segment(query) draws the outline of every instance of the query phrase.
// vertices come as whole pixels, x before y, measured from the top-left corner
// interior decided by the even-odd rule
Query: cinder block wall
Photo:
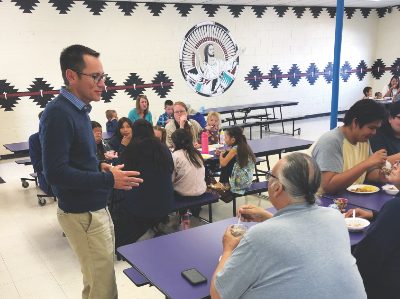
[[[321,73],[315,82],[303,76],[296,85],[284,77],[275,87],[265,78],[258,87],[254,89],[247,78],[255,69],[267,76],[275,66],[285,75],[296,65],[304,75],[312,64],[321,72],[333,61],[333,51],[335,20],[328,9],[308,8],[296,11],[291,7],[269,7],[261,14],[258,7],[245,6],[235,15],[231,6],[206,7],[194,4],[186,15],[173,4],[166,4],[158,8],[150,7],[145,3],[140,3],[125,15],[120,5],[115,2],[102,3],[65,0],[62,8],[59,1],[40,0],[35,6],[31,1],[17,1],[23,5],[6,0],[0,3],[0,34],[2,42],[0,61],[0,97],[5,90],[23,92],[37,89],[40,81],[45,81],[44,89],[59,89],[62,83],[59,67],[59,54],[64,47],[78,42],[100,51],[105,72],[116,85],[123,85],[131,73],[135,73],[146,83],[151,83],[160,71],[174,83],[164,99],[156,90],[148,88],[143,91],[149,98],[154,120],[163,112],[163,103],[165,99],[184,101],[196,109],[202,106],[210,107],[277,100],[295,100],[301,103],[295,108],[285,108],[286,115],[297,115],[330,112],[331,86]],[[179,52],[184,36],[194,25],[205,21],[218,22],[227,28],[239,47],[243,49],[236,78],[233,84],[224,94],[217,97],[203,97],[193,91],[184,80],[179,66]],[[341,66],[347,61],[350,69],[355,70],[362,60],[370,69],[378,58],[390,67],[399,55],[395,20],[399,19],[399,7],[393,7],[392,11],[379,15],[377,10],[369,10],[367,14],[359,9],[347,10],[344,21]],[[38,104],[46,104],[46,98],[36,97],[0,98],[0,144],[27,140],[29,135],[37,131],[38,123],[37,115],[42,109]],[[347,108],[355,101],[362,97],[362,88],[368,85],[380,90],[391,76],[388,70],[378,81],[369,71],[361,80],[354,72],[345,81],[341,78],[339,110]],[[120,117],[125,116],[134,106],[133,99],[123,90],[115,93],[109,102],[95,103],[90,117],[105,126],[105,109],[116,109]],[[8,154],[6,150],[1,147],[0,154]]]

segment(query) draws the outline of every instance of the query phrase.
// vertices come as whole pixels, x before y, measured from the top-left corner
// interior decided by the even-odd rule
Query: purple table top
[[[6,149],[14,153],[25,152],[29,151],[29,143],[27,142],[17,142],[19,143],[15,143],[5,144],[3,145]],[[111,138],[113,134],[111,133],[103,132],[102,135],[103,139],[109,139]]]
[[[164,236],[120,247],[117,250],[125,259],[156,287],[169,298],[197,299],[209,296],[210,282],[213,273],[218,263],[218,259],[222,252],[222,237],[225,231],[228,226],[237,222],[237,218],[231,218]],[[208,278],[207,284],[192,286],[181,276],[181,272],[190,268],[195,268]],[[364,238],[365,232],[351,233],[349,233],[351,245],[355,245]],[[273,207],[266,210],[273,213],[277,210]],[[249,227],[256,223],[247,223]]]
[[[359,207],[371,210],[379,211],[385,203],[391,199],[396,196],[387,194],[382,190],[378,191],[380,192],[369,194],[360,194],[354,193],[347,191],[341,192],[336,195],[331,195],[327,196],[336,198],[341,197],[348,199],[348,203]]]
[[[240,112],[239,110],[248,109],[252,110],[270,108],[288,106],[293,106],[298,104],[298,102],[290,101],[269,101],[271,102],[267,102],[252,104],[240,105],[228,106],[211,108],[205,109],[204,113],[202,114],[206,114],[211,111],[215,111],[220,113],[223,114],[225,113]]]
[[[210,282],[213,273],[218,263],[219,257],[222,252],[222,237],[227,227],[231,224],[236,223],[236,218],[230,218],[224,220],[178,232],[168,235],[120,247],[118,251],[127,261],[147,278],[156,287],[169,298],[197,299],[209,296]],[[207,284],[202,284],[194,287],[181,276],[181,272],[190,268],[195,268],[208,278]],[[249,223],[250,226],[255,223]]]
[[[27,142],[17,142],[19,143],[4,144],[3,146],[8,150],[14,153],[22,152],[30,150],[29,149],[29,143]]]

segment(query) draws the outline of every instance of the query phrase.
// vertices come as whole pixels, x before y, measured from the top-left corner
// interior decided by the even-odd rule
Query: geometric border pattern
[[[172,89],[175,83],[162,71],[158,71],[150,83],[146,83],[137,73],[130,73],[128,77],[122,85],[117,85],[117,83],[112,80],[110,76],[106,76],[105,83],[106,87],[102,94],[102,101],[106,102],[111,102],[118,90],[123,90],[134,100],[137,95],[142,94],[148,89],[152,89],[161,98],[165,98]],[[24,91],[21,92],[5,79],[0,79],[0,109],[4,109],[4,111],[12,111],[15,106],[20,101],[22,97],[28,97],[34,101],[38,105],[43,109],[53,97],[59,93],[59,90],[54,89],[44,78],[38,77],[33,80],[31,85]]]
[[[287,79],[293,88],[297,85],[301,78],[305,78],[310,85],[314,85],[319,76],[323,76],[328,84],[332,83],[333,70],[332,72],[333,66],[332,62],[328,62],[323,71],[320,71],[315,63],[310,63],[309,67],[303,72],[299,68],[297,64],[293,64],[287,72],[287,73],[282,72],[282,71],[278,65],[273,65],[271,69],[264,75],[259,66],[253,66],[252,68],[244,79],[250,86],[253,90],[257,90],[264,81],[268,82],[273,88],[277,88],[282,83],[283,79]],[[386,66],[382,59],[377,59],[369,68],[363,59],[357,64],[357,68],[353,69],[348,61],[344,62],[340,69],[339,75],[343,82],[347,82],[354,72],[358,80],[362,81],[365,77],[367,73],[370,73],[374,79],[380,79],[385,72],[389,71],[394,76],[400,74],[400,58],[397,58],[391,66]]]
[[[251,10],[256,18],[262,18],[268,7],[274,11],[279,18],[282,18],[290,13],[295,15],[298,18],[302,18],[306,10],[309,10],[314,18],[319,18],[325,11],[330,18],[334,18],[336,14],[336,8],[332,7],[310,6],[311,7],[289,6],[235,5],[199,4],[183,3],[141,2],[122,1],[66,0],[47,0],[60,14],[68,14],[72,6],[78,2],[82,2],[85,7],[94,15],[99,15],[108,7],[107,3],[116,5],[125,16],[132,16],[134,11],[138,5],[143,5],[149,10],[151,15],[156,17],[161,15],[167,6],[173,6],[181,17],[185,17],[189,16],[194,6],[200,6],[204,11],[208,17],[215,17],[222,7],[225,7],[231,14],[233,18],[239,18],[244,10]],[[382,18],[391,12],[394,8],[400,9],[400,5],[378,8],[352,7],[345,7],[345,14],[348,19],[352,19],[356,12],[359,10],[363,18],[367,18],[371,15],[371,11],[375,11],[375,16]],[[25,13],[33,13],[38,3],[46,0],[10,0]]]

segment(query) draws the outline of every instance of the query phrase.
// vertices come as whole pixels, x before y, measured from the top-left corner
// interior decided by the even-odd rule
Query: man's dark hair
[[[361,128],[365,125],[372,122],[377,121],[381,121],[385,119],[387,114],[385,109],[382,104],[378,103],[371,99],[363,99],[365,100],[360,100],[355,103],[346,113],[343,121],[345,126],[350,126],[354,119],[359,128]]]
[[[173,106],[173,101],[170,100],[166,100],[164,103],[164,107],[169,106]]]
[[[373,89],[371,88],[373,87],[365,87],[363,90],[364,97],[365,96],[367,96],[368,92]]]
[[[83,45],[73,45],[66,48],[61,52],[60,59],[60,63],[64,84],[68,87],[69,83],[66,77],[66,69],[70,69],[77,72],[81,72],[85,67],[85,63],[83,59],[83,55],[89,55],[97,58],[101,54]]]

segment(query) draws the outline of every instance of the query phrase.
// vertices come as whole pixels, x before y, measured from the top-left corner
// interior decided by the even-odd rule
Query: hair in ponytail
[[[235,138],[235,142],[234,145],[237,145],[237,157],[239,165],[241,168],[246,167],[248,163],[250,158],[254,163],[256,162],[256,158],[252,150],[248,144],[245,136],[243,133],[243,129],[237,126],[236,126],[226,129],[225,133],[229,135],[231,138]]]

